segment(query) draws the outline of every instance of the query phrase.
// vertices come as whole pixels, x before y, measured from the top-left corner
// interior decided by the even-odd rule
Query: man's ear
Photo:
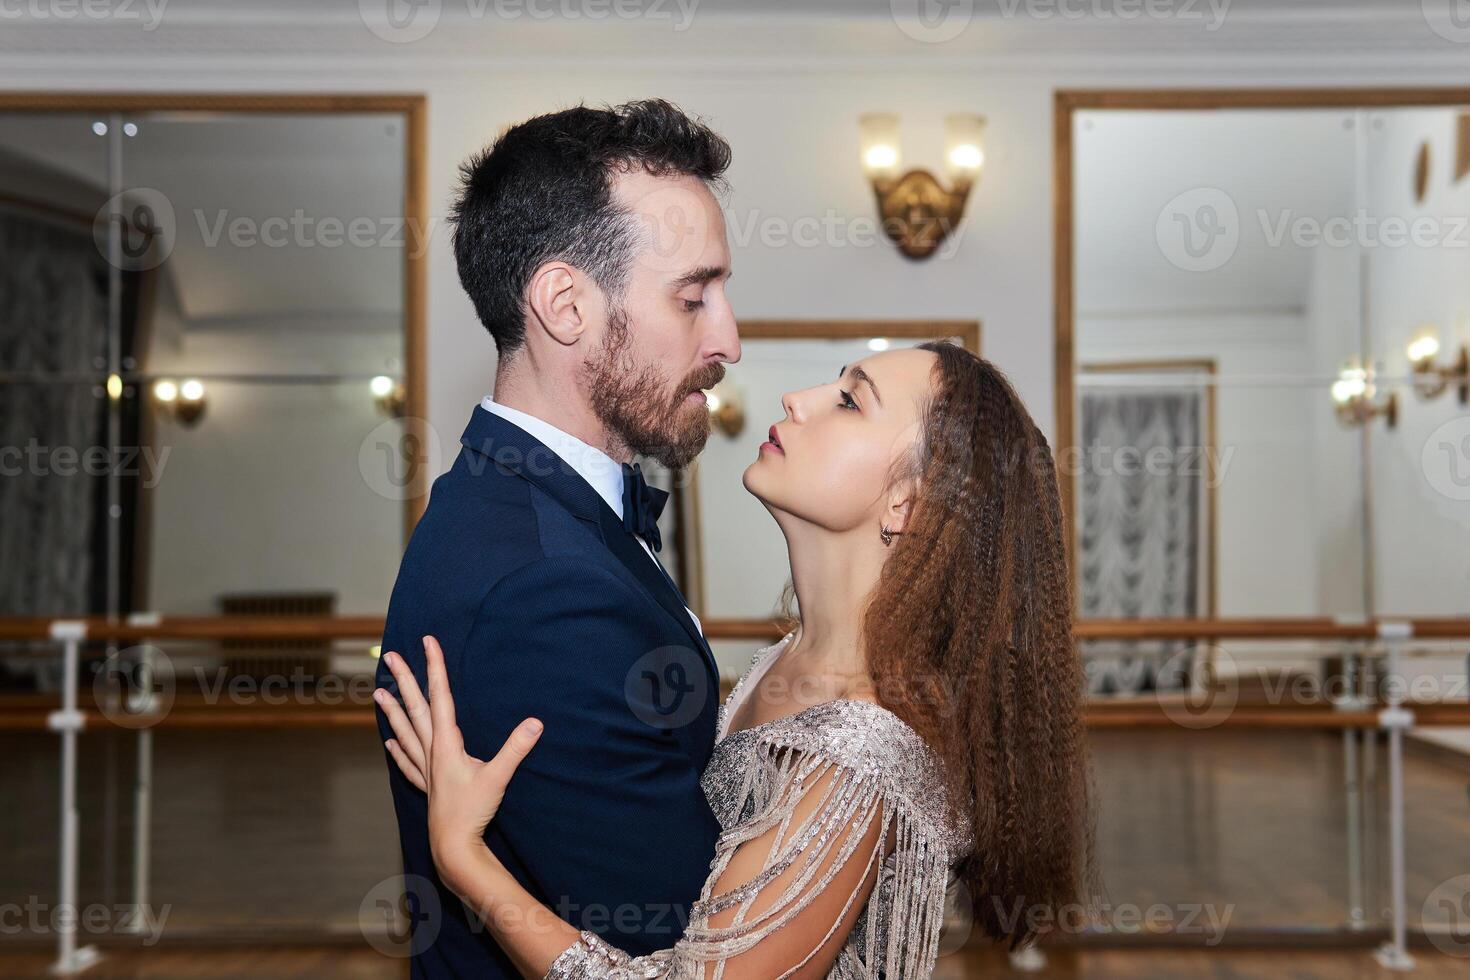
[[[577,303],[579,273],[565,262],[549,262],[538,268],[533,274],[527,290],[527,306],[533,322],[557,343],[568,346],[576,343],[582,336],[586,327],[586,321]]]

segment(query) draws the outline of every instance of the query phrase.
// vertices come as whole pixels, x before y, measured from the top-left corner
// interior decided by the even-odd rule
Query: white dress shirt
[[[620,520],[623,516],[623,476],[620,464],[602,451],[541,419],[497,402],[488,394],[482,399],[481,408],[510,422],[538,440],[563,460],[593,488]],[[642,536],[634,534],[635,538],[655,564],[659,564],[656,556]],[[699,619],[686,605],[686,610],[702,636],[702,625]]]

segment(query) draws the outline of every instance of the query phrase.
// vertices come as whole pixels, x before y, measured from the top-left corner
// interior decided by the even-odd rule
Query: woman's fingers
[[[427,757],[417,733],[397,700],[385,689],[379,688],[374,693],[374,697],[387,719],[396,738],[389,743],[395,741],[400,747],[400,751],[415,767],[422,774],[427,772]]]
[[[401,656],[390,652],[385,654],[383,659],[388,666],[398,686],[398,693],[409,720],[420,741],[425,759],[432,750],[433,725],[429,706],[425,700],[414,676]]]
[[[422,767],[409,758],[404,749],[396,739],[389,739],[385,744],[388,751],[410,783],[426,794],[429,790],[428,784]]]
[[[519,724],[496,754],[482,769],[476,778],[489,783],[496,791],[502,791],[510,781],[518,767],[538,741],[544,727],[538,719],[530,718]]]
[[[434,727],[444,734],[457,728],[455,711],[441,647],[433,636],[424,636],[423,642],[427,663],[427,674],[430,709]]]

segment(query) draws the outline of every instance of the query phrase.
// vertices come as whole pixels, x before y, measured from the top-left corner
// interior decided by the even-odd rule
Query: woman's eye
[[[858,405],[853,398],[850,391],[839,389],[841,400],[838,407],[849,409],[858,409]]]
[[[704,304],[702,300],[687,300],[681,300],[683,305],[685,312],[694,312],[702,308]]]

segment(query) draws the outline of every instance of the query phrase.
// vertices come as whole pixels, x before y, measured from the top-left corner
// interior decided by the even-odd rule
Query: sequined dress
[[[553,963],[546,980],[677,980],[754,975],[749,967],[730,962],[763,941],[780,944],[762,952],[778,952],[772,978],[794,975],[835,936],[877,863],[877,880],[826,976],[902,980],[929,977],[934,968],[951,865],[969,850],[968,835],[948,825],[942,768],[916,731],[881,706],[862,700],[833,700],[760,725],[728,733],[731,715],[793,638],[791,634],[759,651],[719,713],[719,738],[701,784],[722,830],[709,876],[682,938],[671,948],[634,958],[587,931]],[[742,844],[759,849],[764,870],[734,884],[721,876]],[[847,889],[841,903],[814,932],[810,917],[797,918],[828,887]]]

